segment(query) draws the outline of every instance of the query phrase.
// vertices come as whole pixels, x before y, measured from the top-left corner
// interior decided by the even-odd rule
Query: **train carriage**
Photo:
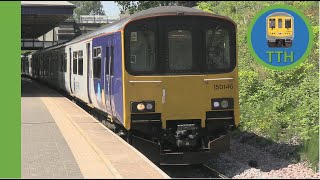
[[[287,13],[283,12],[277,12],[270,14],[266,19],[266,35],[268,47],[284,47],[289,48],[287,47],[292,47],[292,45],[294,37],[294,20],[293,16]]]
[[[42,79],[57,87],[65,90],[74,96],[105,115],[106,123],[115,127],[125,135],[127,141],[131,144],[132,134],[154,142],[159,146],[162,162],[191,164],[204,162],[212,152],[222,152],[228,149],[229,145],[227,129],[239,125],[238,71],[236,41],[236,26],[234,22],[226,17],[211,14],[193,8],[165,6],[146,10],[78,37],[68,42],[36,52],[32,57],[36,61],[33,67],[33,77]],[[55,78],[50,76],[59,76]]]

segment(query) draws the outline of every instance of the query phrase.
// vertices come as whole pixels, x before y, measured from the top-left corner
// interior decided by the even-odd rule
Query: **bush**
[[[298,1],[282,1],[274,2],[268,1],[260,2],[256,1],[246,2],[218,1],[208,1],[198,3],[200,9],[217,14],[229,17],[237,23],[237,43],[238,47],[240,106],[241,114],[240,121],[242,130],[254,132],[257,134],[277,142],[284,142],[290,144],[298,144],[302,145],[301,154],[302,159],[307,158],[315,166],[319,160],[319,68],[319,44],[318,40],[319,32],[319,23],[318,21],[319,9],[317,1],[310,1],[306,2]],[[283,71],[274,71],[266,69],[255,62],[247,47],[246,36],[248,26],[256,13],[262,9],[273,4],[286,4],[291,5],[302,11],[309,19],[314,32],[314,46],[307,60],[298,67],[291,70]]]

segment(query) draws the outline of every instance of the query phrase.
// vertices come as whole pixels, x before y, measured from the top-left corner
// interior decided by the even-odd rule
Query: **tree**
[[[118,5],[120,8],[121,13],[123,14],[128,11],[129,11],[130,14],[133,14],[135,12],[136,12],[154,7],[163,6],[179,6],[194,7],[200,1],[115,1]]]
[[[74,18],[78,21],[80,20],[80,16],[83,15],[105,15],[105,13],[103,9],[103,5],[102,5],[101,1],[68,1],[71,3],[75,5],[76,7],[76,9],[74,11]]]

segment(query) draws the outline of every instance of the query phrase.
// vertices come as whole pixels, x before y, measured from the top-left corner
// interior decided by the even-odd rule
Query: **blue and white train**
[[[163,162],[191,164],[204,162],[214,152],[223,152],[229,148],[229,138],[227,130],[238,125],[239,121],[238,68],[236,42],[236,24],[227,17],[219,16],[196,9],[176,6],[164,6],[141,11],[129,17],[78,37],[68,42],[41,50],[30,55],[28,62],[23,65],[26,74],[50,84],[55,87],[63,90],[105,115],[107,122],[114,125],[123,131],[129,143],[133,133],[153,142],[158,146]]]

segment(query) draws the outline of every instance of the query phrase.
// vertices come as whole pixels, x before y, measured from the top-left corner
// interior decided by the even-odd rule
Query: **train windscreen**
[[[286,19],[285,22],[285,28],[291,28],[291,19]]]
[[[201,16],[164,16],[162,17],[148,18],[131,22],[125,27],[125,65],[126,69],[130,74],[137,75],[153,75],[192,74],[213,74],[230,72],[235,68],[236,62],[236,31],[233,23],[223,19]]]

